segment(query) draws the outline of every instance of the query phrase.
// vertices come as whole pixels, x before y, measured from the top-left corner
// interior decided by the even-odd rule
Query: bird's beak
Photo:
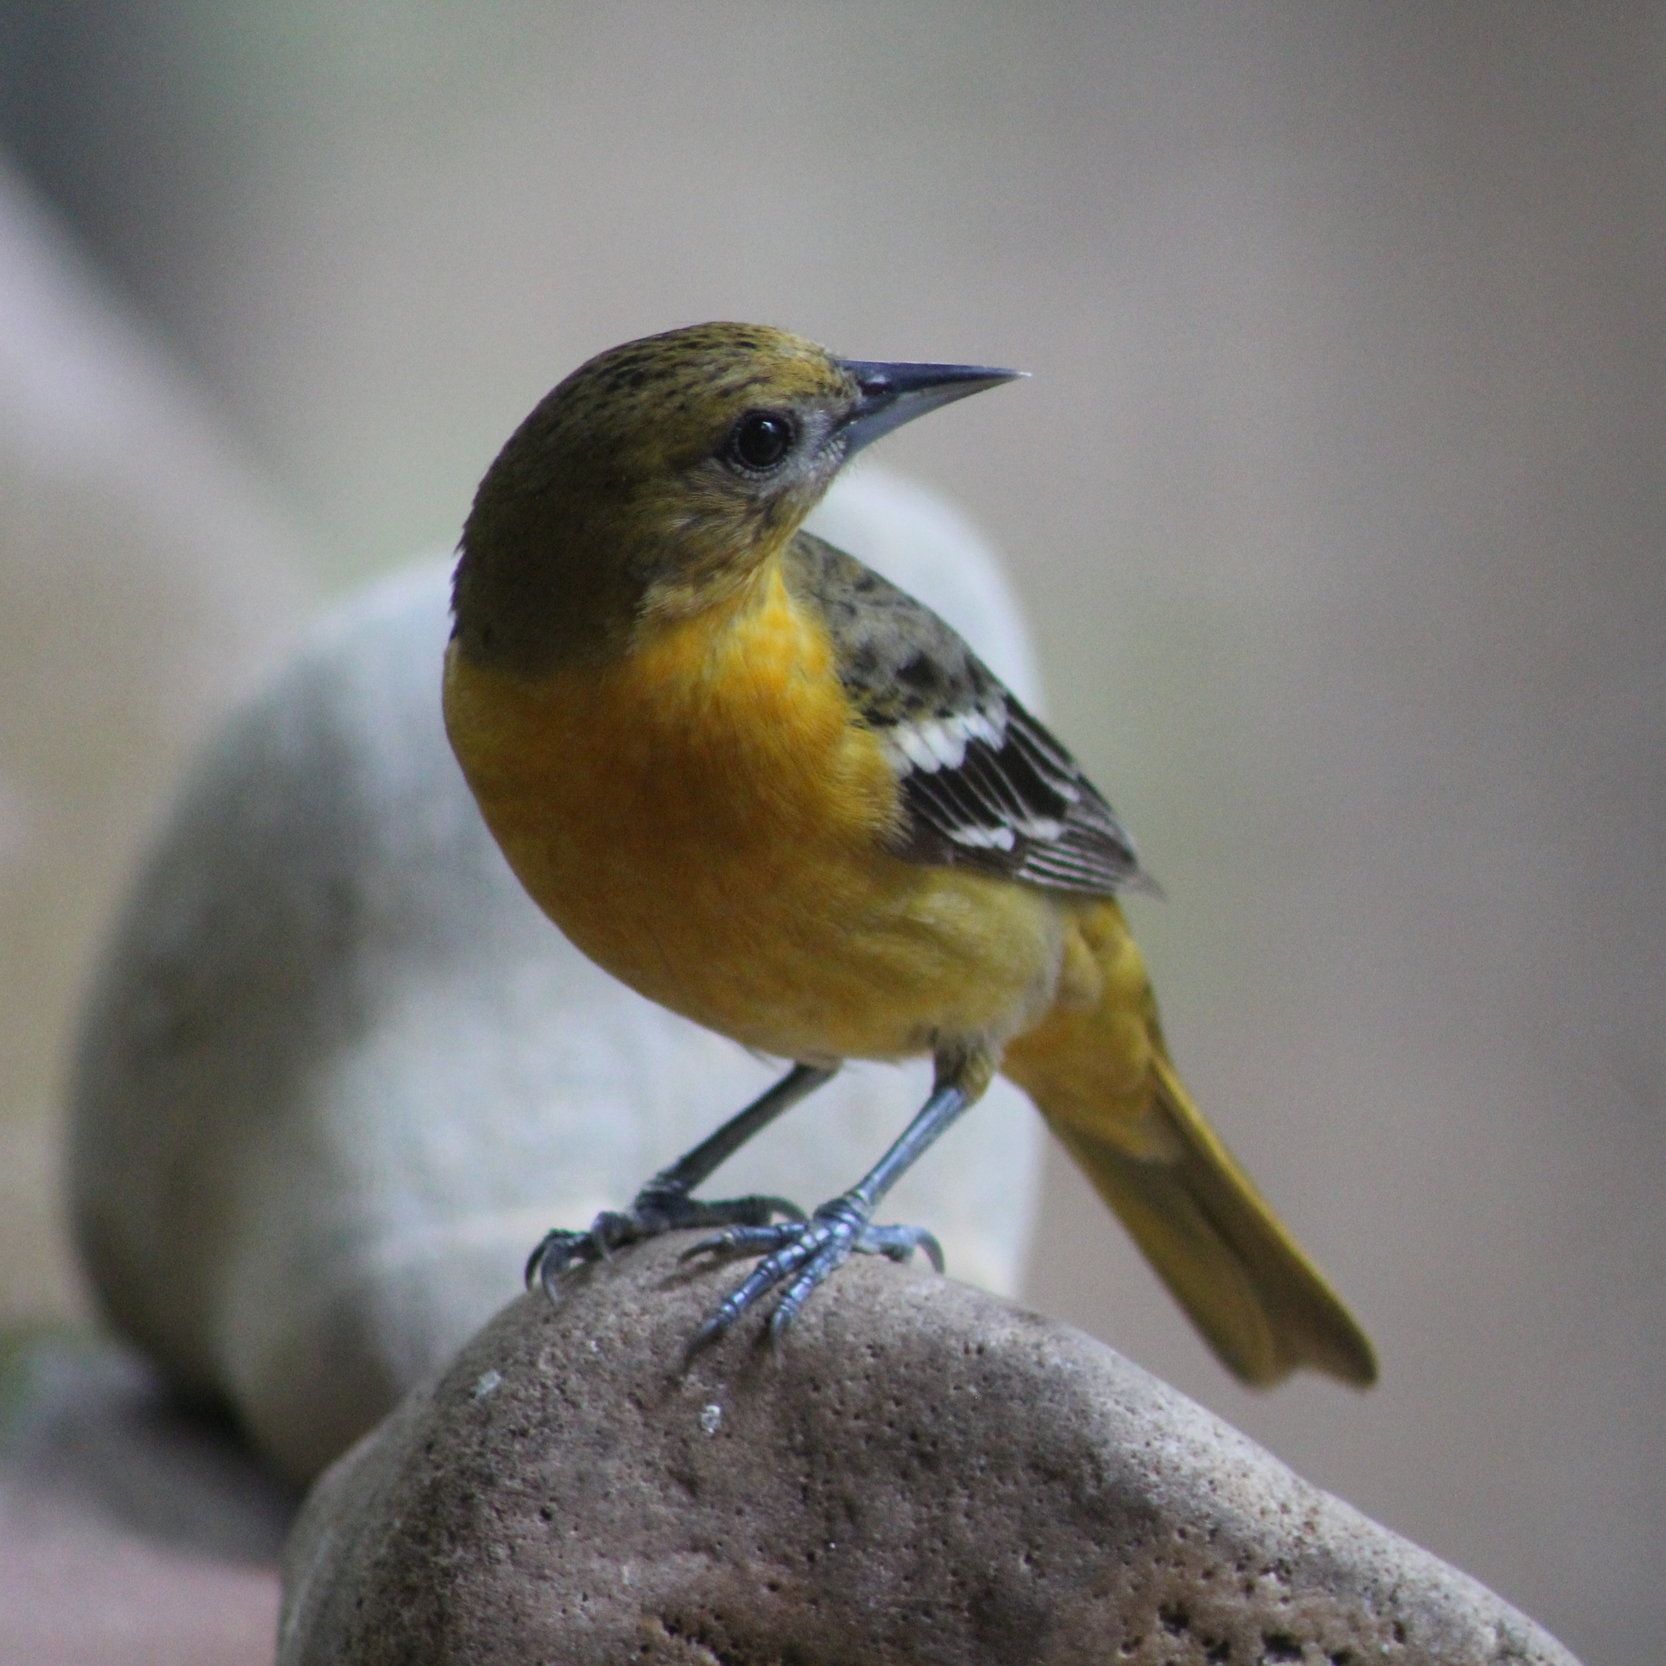
[[[848,360],[836,361],[857,382],[861,397],[839,428],[847,457],[901,425],[957,399],[1029,374],[1021,371],[976,366],[902,362],[896,363]]]

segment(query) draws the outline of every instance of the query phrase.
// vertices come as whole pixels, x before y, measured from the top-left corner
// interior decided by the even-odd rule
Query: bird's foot
[[[902,1225],[874,1226],[869,1219],[872,1206],[846,1193],[818,1207],[809,1219],[757,1225],[737,1224],[690,1247],[683,1260],[708,1252],[725,1258],[763,1251],[765,1259],[730,1293],[693,1336],[688,1349],[690,1356],[718,1338],[769,1291],[784,1284],[768,1324],[772,1337],[778,1338],[788,1329],[814,1290],[853,1253],[882,1254],[897,1262],[908,1260],[916,1249],[922,1249],[938,1273],[944,1271],[944,1260],[938,1240],[923,1228]]]
[[[701,1227],[723,1226],[742,1231],[772,1231],[771,1219],[779,1214],[794,1224],[805,1221],[804,1211],[786,1198],[758,1195],[707,1202],[691,1198],[686,1187],[657,1177],[646,1184],[626,1211],[602,1211],[586,1230],[553,1229],[533,1248],[524,1272],[528,1287],[538,1284],[554,1300],[556,1279],[571,1266],[606,1259],[616,1250],[669,1231]]]

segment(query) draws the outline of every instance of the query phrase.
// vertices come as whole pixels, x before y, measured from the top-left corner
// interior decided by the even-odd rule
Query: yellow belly
[[[753,1047],[799,1060],[907,1056],[959,1038],[1003,1039],[1049,1005],[1059,970],[1064,914],[1035,890],[957,870],[901,862],[882,850],[897,800],[892,772],[872,734],[851,725],[824,630],[803,616],[776,578],[762,598],[715,625],[708,614],[667,627],[625,660],[527,681],[471,664],[453,647],[446,666],[445,714],[453,746],[489,825],[526,890],[586,954],[644,995]]]

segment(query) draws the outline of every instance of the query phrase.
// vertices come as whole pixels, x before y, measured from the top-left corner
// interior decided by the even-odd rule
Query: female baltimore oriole
[[[1147,974],[1114,895],[1144,879],[1129,835],[1072,759],[935,613],[799,526],[849,456],[901,422],[1017,374],[983,367],[855,362],[772,328],[714,323],[633,341],[593,358],[556,387],[525,420],[484,475],[462,536],[443,696],[449,738],[491,830],[531,896],[586,954],[641,993],[755,1049],[798,1062],[780,1083],[586,1232],[552,1231],[528,1263],[547,1288],[562,1268],[659,1231],[698,1224],[726,1228],[695,1248],[764,1257],[694,1337],[708,1342],[772,1288],[776,1335],[852,1250],[942,1258],[927,1231],[872,1223],[878,1199],[1001,1069],[1024,1088],[1228,1367],[1247,1382],[1270,1385],[1304,1364],[1364,1386],[1376,1378],[1370,1343],[1196,1111],[1167,1057]],[[935,1059],[934,1092],[901,1137],[862,1181],[806,1218],[776,1197],[697,1202],[691,1191],[746,1139],[853,1058],[892,1059],[923,1053]]]

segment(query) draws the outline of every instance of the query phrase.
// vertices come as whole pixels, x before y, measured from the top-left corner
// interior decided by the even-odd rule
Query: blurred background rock
[[[157,342],[115,302],[32,194],[0,156],[0,1268],[0,1314],[61,1313],[73,1300],[73,1280],[55,1223],[63,1053],[89,957],[190,746],[269,662],[294,625],[309,584],[293,539],[224,434],[215,430]]]
[[[73,583],[29,613],[43,552],[4,579],[7,805],[64,797],[42,840],[4,845],[6,1312],[31,1317],[71,1311],[63,1254],[45,1249],[45,1113],[75,969],[177,750],[309,588],[330,589],[453,537],[481,468],[531,402],[584,355],[625,337],[705,317],[759,318],[861,354],[1022,364],[1036,381],[897,438],[886,459],[954,493],[1012,558],[1036,624],[1055,722],[1131,822],[1172,901],[1135,904],[1179,1058],[1200,1100],[1374,1332],[1385,1384],[1363,1401],[1313,1382],[1258,1400],[1226,1383],[1082,1184],[1053,1162],[1027,1292],[1201,1398],[1312,1478],[1489,1582],[1593,1662],[1652,1660],[1666,1615],[1666,1388],[1666,1023],[1666,473],[1666,14],[1658,5],[1416,0],[1376,7],[938,3],[428,3],[14,0],[0,12],[0,137],[81,248],[223,419],[214,443],[255,462],[295,534],[146,525],[136,508],[84,543],[135,580],[113,614]],[[254,612],[152,743],[130,729],[147,678],[175,675],[161,597],[212,584],[258,543]],[[85,654],[33,655],[33,617],[87,624]],[[137,422],[135,496],[165,471]],[[37,330],[8,300],[7,353]]]

